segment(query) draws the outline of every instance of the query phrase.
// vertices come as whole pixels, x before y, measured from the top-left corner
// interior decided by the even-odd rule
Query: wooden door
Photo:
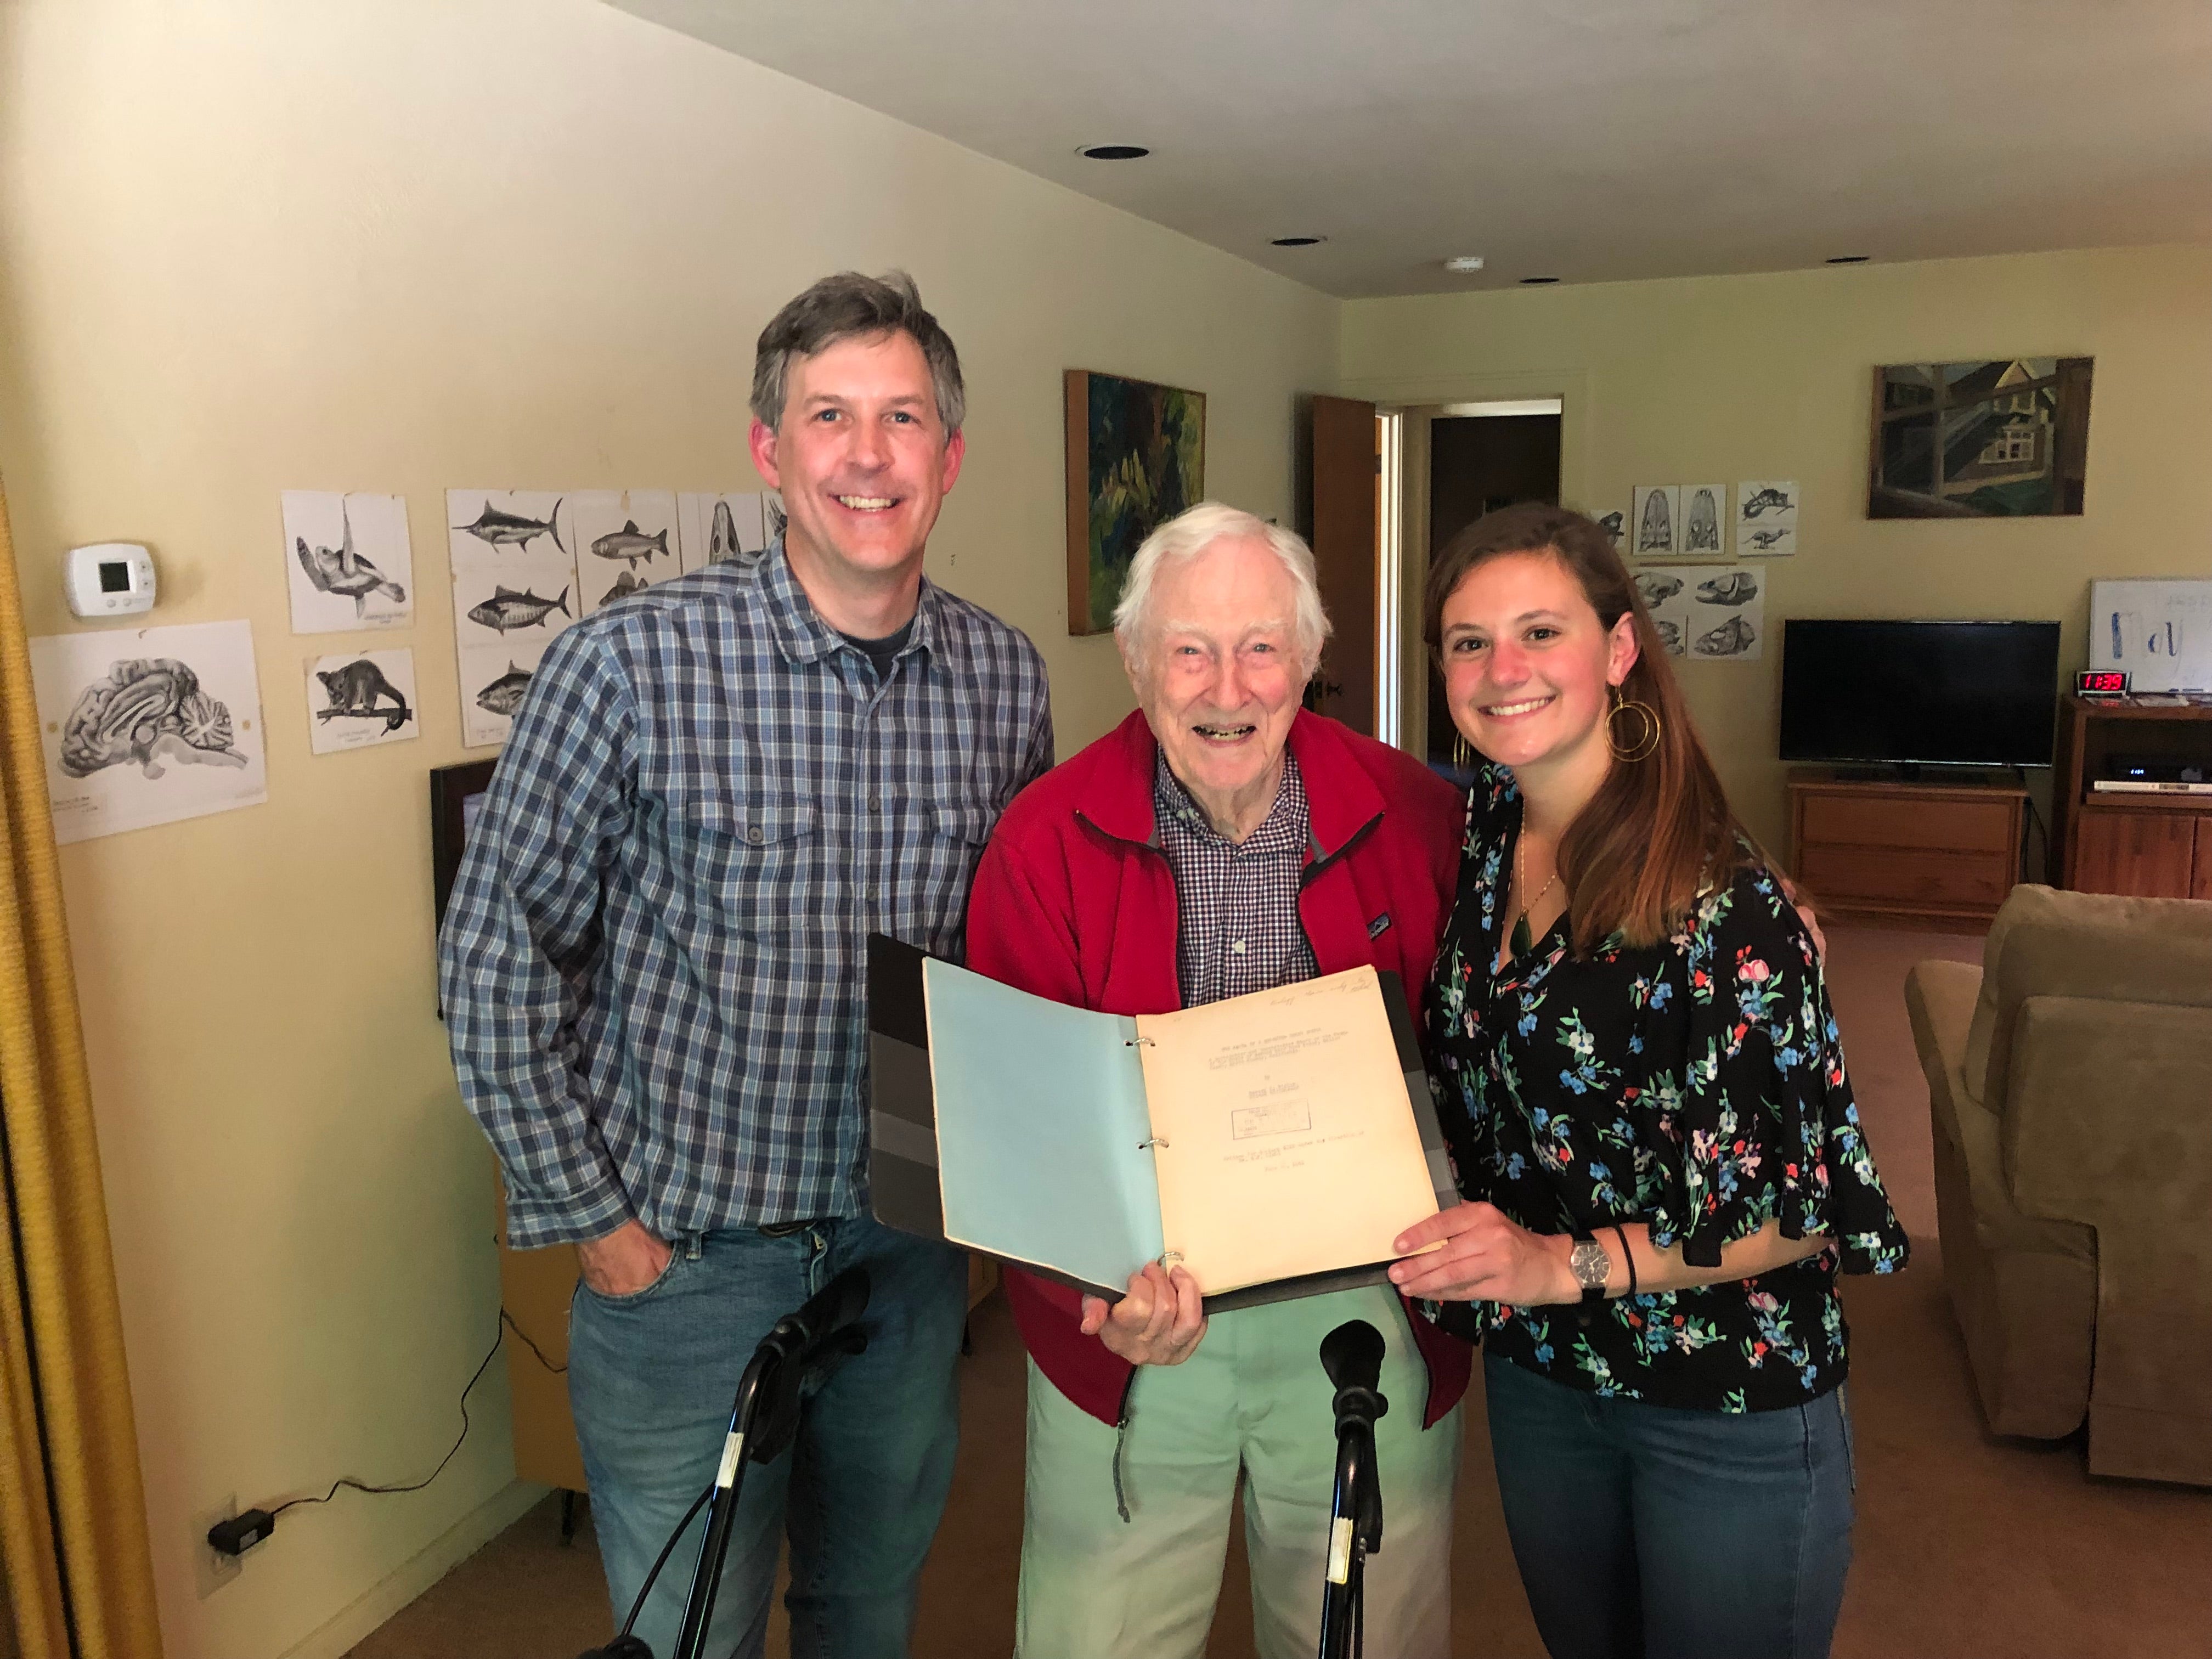
[[[2073,886],[2078,890],[2148,896],[2191,897],[2197,827],[2188,815],[2153,811],[2083,809],[2079,817]]]
[[[2196,823],[2192,884],[2190,896],[2199,899],[2212,900],[2212,815],[2198,816]]]
[[[1317,395],[1312,400],[1309,524],[1322,598],[1334,628],[1307,696],[1308,706],[1371,736],[1377,726],[1378,444],[1376,406],[1372,403]]]

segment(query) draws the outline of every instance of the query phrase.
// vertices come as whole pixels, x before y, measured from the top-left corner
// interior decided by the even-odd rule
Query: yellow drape
[[[161,1653],[137,1451],[79,1018],[11,538],[0,498],[0,842],[6,860],[0,891],[0,1547],[24,1659],[157,1659]]]

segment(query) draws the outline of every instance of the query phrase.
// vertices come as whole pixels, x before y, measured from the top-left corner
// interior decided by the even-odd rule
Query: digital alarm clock
[[[2125,695],[2130,690],[2130,675],[2127,672],[2107,670],[2077,671],[2075,689],[2077,695],[2087,696],[2105,696]]]

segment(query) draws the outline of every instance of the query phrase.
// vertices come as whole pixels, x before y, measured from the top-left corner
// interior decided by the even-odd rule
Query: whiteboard
[[[2089,621],[2089,668],[2127,671],[2135,690],[2212,690],[2212,580],[2156,580],[2094,582]]]

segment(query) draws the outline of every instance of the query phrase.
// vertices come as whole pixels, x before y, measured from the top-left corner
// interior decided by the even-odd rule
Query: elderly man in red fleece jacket
[[[1453,892],[1462,807],[1453,790],[1409,757],[1299,706],[1328,631],[1308,548],[1294,535],[1245,513],[1206,502],[1160,527],[1137,552],[1115,619],[1116,638],[1141,710],[1018,796],[1002,819],[975,878],[968,929],[969,963],[978,971],[1062,1003],[1122,1014],[1161,1012],[1367,964],[1396,970],[1418,1000]],[[1384,1286],[1367,1287],[1203,1317],[1200,1287],[1183,1269],[1150,1265],[1115,1305],[1013,1271],[1007,1291],[1030,1358],[1026,1513],[1016,1651],[1028,1659],[1199,1659],[1218,1597],[1233,1498],[1243,1483],[1255,1627],[1265,1659],[1312,1654],[1316,1645],[1334,1446],[1329,1387],[1316,1358],[1321,1336],[1347,1318],[1368,1319],[1389,1344],[1382,1383],[1394,1407],[1376,1427],[1389,1530],[1364,1580],[1369,1649],[1405,1659],[1447,1654],[1451,1501],[1469,1350]]]

